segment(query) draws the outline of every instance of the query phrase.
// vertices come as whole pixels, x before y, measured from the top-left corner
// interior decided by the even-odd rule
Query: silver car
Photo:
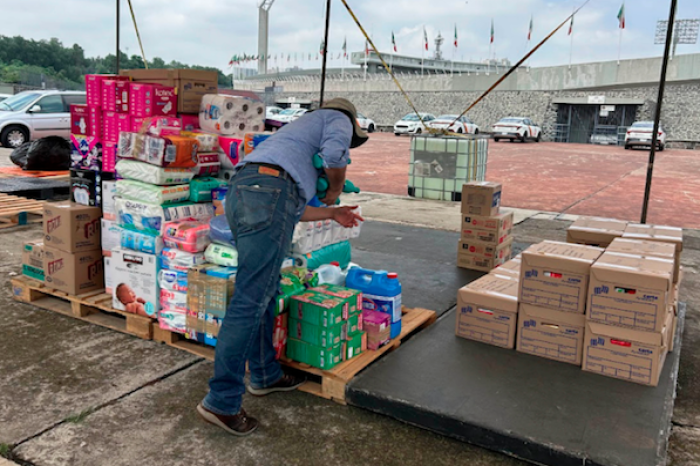
[[[8,98],[0,102],[0,145],[9,148],[16,148],[28,141],[48,136],[60,136],[68,138],[70,134],[70,104],[85,104],[86,96],[84,92],[72,91],[25,91]]]

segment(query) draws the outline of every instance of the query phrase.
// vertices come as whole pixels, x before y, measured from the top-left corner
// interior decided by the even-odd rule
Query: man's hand
[[[342,187],[341,190],[337,191],[332,191],[330,188],[326,193],[326,197],[320,200],[322,203],[328,206],[334,206],[342,193]]]
[[[351,228],[359,225],[359,223],[365,220],[359,215],[355,213],[355,209],[357,209],[357,206],[343,206],[341,207],[333,208],[333,220],[334,220],[341,225],[346,228]]]

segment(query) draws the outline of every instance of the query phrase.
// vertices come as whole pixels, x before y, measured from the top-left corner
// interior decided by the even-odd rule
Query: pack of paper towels
[[[225,136],[235,136],[241,138],[248,132],[264,131],[265,107],[264,103],[246,97],[211,94],[203,95],[199,115],[200,126],[203,131],[210,132]]]

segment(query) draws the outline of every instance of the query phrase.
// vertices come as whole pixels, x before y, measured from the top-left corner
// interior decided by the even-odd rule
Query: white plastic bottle
[[[329,264],[325,264],[319,267],[316,271],[318,274],[319,284],[327,284],[338,285],[343,286],[345,279],[345,277],[341,268],[338,262],[332,262]]]

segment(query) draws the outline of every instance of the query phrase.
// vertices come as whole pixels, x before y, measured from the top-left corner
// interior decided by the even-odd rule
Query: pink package
[[[175,88],[166,86],[155,85],[153,86],[154,94],[154,102],[153,115],[160,117],[168,116],[177,117],[177,94]]]
[[[116,85],[117,81],[108,79],[102,81],[102,107],[103,111],[116,111]]]
[[[196,131],[200,129],[199,120],[199,114],[178,114],[178,115],[182,122],[182,127],[184,131]]]
[[[130,113],[130,81],[117,81],[115,87],[116,87],[115,110],[119,113]]]
[[[72,134],[89,135],[91,134],[91,127],[90,123],[89,110],[87,105],[77,104],[70,105],[71,123],[71,127],[70,131]]]
[[[362,315],[362,328],[369,335],[375,335],[387,329],[391,324],[391,315],[383,312],[368,310],[363,310]],[[390,339],[389,334],[387,332],[385,341],[378,341],[375,339],[368,338],[368,349],[375,350],[381,346]]]
[[[114,142],[118,141],[119,134],[117,131],[117,113],[112,111],[102,112],[103,128],[103,138],[105,141]]]
[[[113,142],[105,142],[103,149],[102,169],[104,172],[108,172],[115,173],[116,158],[117,148],[117,143]]]
[[[182,124],[180,118],[168,117],[154,117],[149,119],[148,123],[147,133],[156,136],[179,136],[182,129]],[[139,132],[143,128],[139,127]],[[142,122],[146,120],[143,118]]]
[[[196,176],[216,176],[220,170],[220,166],[219,155],[215,152],[211,153],[198,153],[198,163],[194,170],[195,170]]]
[[[183,292],[173,291],[165,289],[160,289],[160,298],[161,308],[187,308],[187,293]]]
[[[178,307],[163,307],[158,313],[159,328],[175,333],[185,334],[187,330],[186,323],[187,309]]]
[[[99,75],[93,74],[85,76],[86,94],[86,102],[89,106],[102,107],[103,97],[102,84],[104,80],[129,80],[129,77],[125,76],[109,75]]]
[[[116,113],[115,119],[115,123],[116,137],[115,141],[117,141],[121,132],[130,132],[133,127],[132,117],[128,114],[122,113]]]
[[[193,221],[183,221],[179,222],[172,222],[164,224],[163,237],[166,247],[174,248],[188,252],[194,253],[204,251],[211,242],[209,238],[210,228],[208,223]]]
[[[90,131],[89,135],[102,139],[103,135],[103,123],[102,112],[100,107],[88,106],[88,110],[90,123]]]
[[[130,112],[133,117],[140,118],[145,118],[153,116],[153,85],[149,84],[130,82],[130,96],[131,100],[130,105]]]
[[[221,168],[230,170],[236,166],[240,160],[240,155],[243,150],[243,140],[241,139],[229,137],[219,136],[219,144],[221,151],[219,154],[220,158]]]

